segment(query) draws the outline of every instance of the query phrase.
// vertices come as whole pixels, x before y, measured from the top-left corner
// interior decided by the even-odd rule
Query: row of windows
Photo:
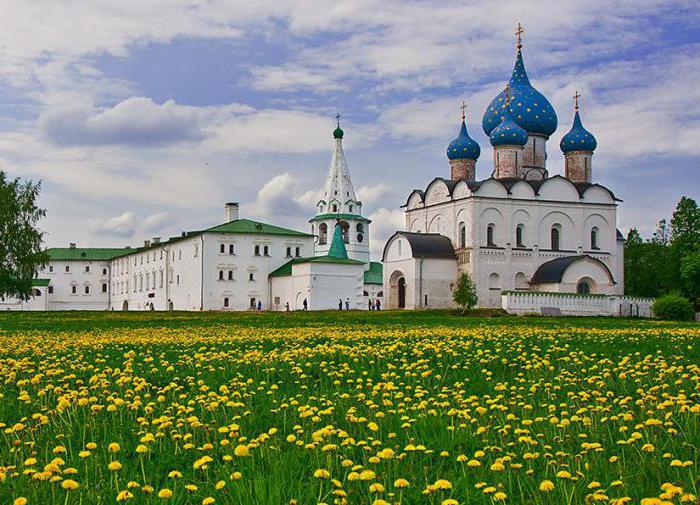
[[[108,287],[107,283],[101,283],[101,293],[108,293]],[[86,284],[83,288],[84,294],[91,294],[91,286]],[[74,284],[71,287],[71,294],[78,294],[78,286]],[[48,286],[48,293],[51,294],[54,292],[53,286]]]
[[[318,238],[318,242],[320,245],[327,244],[328,240],[328,226],[325,222],[319,225]],[[344,243],[348,244],[350,241],[350,225],[345,221],[340,221],[339,223],[341,228],[342,236]],[[362,243],[364,239],[364,227],[363,223],[357,223],[355,229],[357,242]],[[314,231],[312,226],[312,233]]]
[[[550,246],[551,250],[556,251],[560,250],[562,239],[562,228],[560,224],[554,224],[550,230]],[[515,247],[520,248],[526,247],[523,240],[524,234],[524,224],[517,224],[515,232]],[[589,244],[591,250],[599,250],[599,228],[593,227],[590,232],[590,240]],[[487,247],[497,247],[495,240],[495,225],[492,223],[487,225]],[[466,247],[466,227],[464,223],[460,223],[459,228],[459,247]]]
[[[86,273],[90,273],[91,269],[90,265],[85,265],[84,268],[84,272]],[[71,266],[69,265],[65,265],[65,269],[63,270],[67,273],[71,273]],[[49,272],[52,273],[54,272],[54,267],[53,265],[49,265]],[[107,268],[102,268],[102,275],[107,275]]]
[[[226,270],[219,270],[219,279],[220,281],[227,280],[233,281],[235,280],[234,275],[234,271],[232,270],[224,271]],[[255,272],[249,272],[248,275],[248,280],[251,281],[256,281]]]
[[[249,302],[250,304],[250,308],[252,309],[256,309],[257,307],[261,307],[261,303],[255,297],[251,297]],[[230,298],[228,297],[224,297],[223,300],[223,307],[226,308],[230,307]]]

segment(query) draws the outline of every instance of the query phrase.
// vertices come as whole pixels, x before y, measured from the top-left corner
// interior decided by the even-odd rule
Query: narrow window
[[[87,265],[85,267],[85,272],[88,273],[90,272],[90,267],[91,266]]]
[[[296,257],[300,257],[300,247],[296,247],[295,251],[295,255]]]
[[[551,232],[551,249],[555,251],[561,250],[560,249],[560,233],[559,229],[556,225],[552,227]]]
[[[65,270],[66,273],[69,273],[70,271],[70,266],[66,265]]]
[[[84,289],[84,293],[86,294],[90,294],[90,288],[89,286],[85,286]]]
[[[54,271],[54,267],[53,266],[49,266],[49,272],[53,272]]]
[[[233,272],[234,271],[230,270],[228,272],[228,280],[233,280]]]
[[[264,256],[269,256],[269,248],[268,246],[264,246]]]
[[[258,245],[256,245],[254,251],[255,256],[260,256],[260,246]]]
[[[232,255],[233,255],[235,251],[234,246],[234,244],[230,244],[229,247],[229,254]]]
[[[220,253],[223,254],[225,253],[225,244],[221,243],[223,244],[220,244]]]
[[[286,255],[287,257],[291,257],[291,247],[287,247],[286,250]]]
[[[489,224],[487,228],[487,246],[492,247],[496,246],[495,245],[494,238],[494,231],[495,227],[493,224]]]
[[[466,246],[466,227],[464,223],[460,223],[459,226],[459,244],[461,248],[467,247]]]
[[[599,249],[598,242],[598,229],[597,227],[593,227],[591,231],[590,241],[591,243],[591,249],[593,250],[597,250]]]
[[[77,286],[73,285],[71,288],[72,295],[73,294],[77,294]]]
[[[102,285],[102,293],[106,293],[107,291],[107,285],[108,284],[104,283]]]
[[[224,272],[225,271],[221,270],[219,272],[219,280],[224,280]]]
[[[322,223],[319,227],[319,237],[318,241],[319,245],[323,245],[327,243],[327,225],[326,223]]]
[[[352,213],[353,211],[353,205],[350,205],[349,208],[349,212]]]
[[[229,298],[227,297],[225,297],[223,301],[224,308],[225,307],[229,307]]]
[[[103,275],[107,275],[107,269],[105,268],[103,268],[102,273]]]
[[[249,281],[254,281],[255,279],[254,274],[255,273],[251,272],[249,274]]]
[[[54,290],[54,287],[52,286],[48,286],[48,292],[49,294],[53,294]]]
[[[523,240],[523,232],[524,226],[520,223],[516,228],[516,247],[524,247]]]

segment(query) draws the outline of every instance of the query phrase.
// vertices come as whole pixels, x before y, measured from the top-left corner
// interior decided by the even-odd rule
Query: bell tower
[[[334,147],[328,174],[324,188],[316,207],[316,215],[310,220],[312,234],[316,235],[315,250],[315,256],[329,255],[333,235],[337,224],[340,228],[342,239],[348,254],[349,258],[365,262],[369,266],[370,257],[369,248],[369,230],[370,220],[362,216],[362,202],[357,199],[347,165],[342,144],[344,133],[340,126],[340,115],[336,114],[337,128],[333,131]]]

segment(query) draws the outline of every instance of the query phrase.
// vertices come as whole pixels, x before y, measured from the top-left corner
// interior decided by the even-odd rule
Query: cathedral
[[[428,308],[454,306],[452,291],[461,273],[467,273],[475,283],[480,307],[503,307],[505,293],[520,299],[529,296],[532,311],[540,310],[535,294],[622,295],[624,290],[624,240],[617,228],[617,206],[620,201],[610,189],[594,182],[592,163],[597,141],[583,125],[579,108],[579,93],[575,94],[571,129],[562,139],[559,146],[565,161],[565,174],[550,176],[547,167],[547,142],[558,126],[557,114],[547,98],[530,83],[524,62],[519,26],[515,64],[509,82],[493,99],[484,112],[481,125],[492,146],[492,165],[487,178],[477,179],[477,162],[481,155],[481,146],[469,136],[464,105],[458,136],[447,145],[450,177],[436,177],[423,189],[412,190],[405,203],[405,231],[397,231],[386,243],[383,253],[385,294],[388,308]]]

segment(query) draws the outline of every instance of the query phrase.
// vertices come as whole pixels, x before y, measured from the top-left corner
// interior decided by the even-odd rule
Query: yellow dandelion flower
[[[62,481],[61,486],[63,489],[70,490],[74,490],[79,488],[81,486],[75,480],[69,479],[65,479],[67,480]]]
[[[539,488],[539,490],[543,492],[548,492],[553,490],[555,486],[553,482],[549,480],[544,480],[540,483]]]
[[[171,498],[173,495],[173,491],[167,488],[163,488],[158,492],[157,496],[162,499],[167,499]]]

